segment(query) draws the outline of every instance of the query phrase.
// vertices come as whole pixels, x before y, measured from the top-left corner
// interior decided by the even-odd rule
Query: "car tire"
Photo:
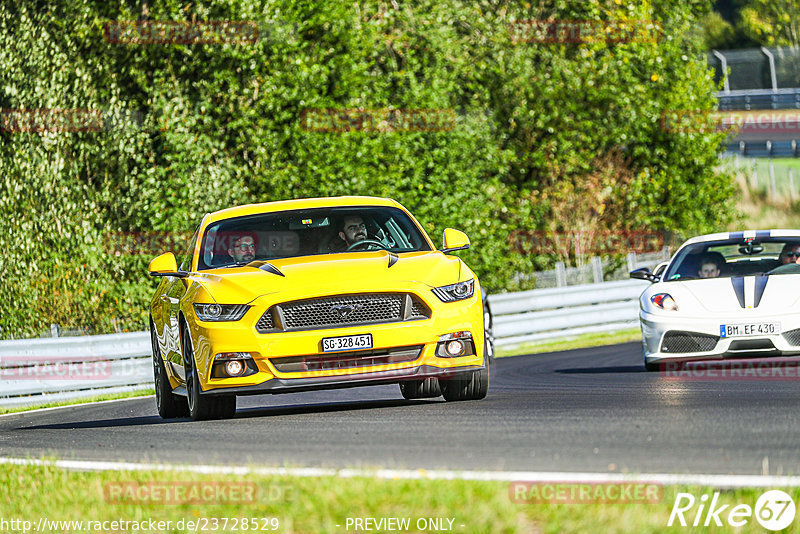
[[[160,416],[165,419],[169,419],[181,417],[185,417],[189,415],[188,405],[186,399],[173,393],[166,371],[165,364],[160,352],[154,326],[151,324],[150,335],[151,333],[152,356],[157,409]]]
[[[427,398],[433,398],[441,396],[442,392],[437,378],[432,377],[421,380],[405,380],[399,383],[400,390],[404,398],[408,400]]]
[[[645,370],[648,372],[655,372],[659,371],[660,367],[660,364],[658,363],[649,362],[645,361],[644,364]]]
[[[643,364],[646,372],[654,372],[659,371],[660,367],[660,363],[656,362],[649,362],[646,358],[644,346],[643,345],[642,352]]]
[[[236,409],[236,395],[205,396],[201,394],[199,379],[195,365],[192,345],[188,329],[184,327],[182,331],[181,341],[186,379],[186,386],[189,414],[193,420],[226,419],[234,417]]]
[[[489,360],[485,358],[485,368],[470,372],[458,375],[448,380],[441,380],[440,385],[443,397],[448,401],[479,400],[485,398],[488,392],[489,380]]]

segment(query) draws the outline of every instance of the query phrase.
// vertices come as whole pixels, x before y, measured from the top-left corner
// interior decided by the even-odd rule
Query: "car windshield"
[[[368,250],[385,250],[395,253],[431,250],[430,245],[417,226],[406,213],[399,209],[388,207],[361,206],[341,208],[321,208],[286,211],[245,216],[222,220],[209,225],[204,234],[198,265],[199,270],[247,264],[252,261],[347,252],[356,253]]]
[[[679,251],[662,278],[665,281],[723,277],[734,277],[764,274],[800,274],[800,266],[795,263],[800,255],[800,237],[796,238],[741,238],[699,243],[687,246]]]

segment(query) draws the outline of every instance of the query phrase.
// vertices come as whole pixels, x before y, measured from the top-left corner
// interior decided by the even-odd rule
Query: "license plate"
[[[364,334],[360,335],[356,335],[324,338],[322,340],[322,348],[323,352],[332,352],[367,349],[371,349],[373,345],[372,336],[371,334]]]
[[[768,335],[775,335],[781,333],[781,323],[775,322],[769,322],[765,323],[748,323],[728,325],[720,325],[720,335],[722,338],[737,337],[744,337]]]

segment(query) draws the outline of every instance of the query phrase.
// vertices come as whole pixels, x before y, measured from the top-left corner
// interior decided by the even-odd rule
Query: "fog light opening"
[[[217,361],[222,361],[230,359],[248,359],[252,357],[249,353],[241,352],[224,352],[216,354],[215,359]]]
[[[458,356],[463,352],[464,348],[464,343],[459,340],[454,340],[447,342],[445,347],[447,353],[451,356]]]
[[[240,376],[246,370],[245,366],[241,360],[229,360],[224,365],[224,369],[227,374],[232,377]]]

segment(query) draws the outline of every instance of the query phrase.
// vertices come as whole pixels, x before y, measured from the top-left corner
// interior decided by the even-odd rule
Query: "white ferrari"
[[[800,230],[761,230],[719,233],[695,237],[683,244],[669,262],[662,263],[652,272],[647,267],[630,272],[630,277],[652,281],[640,297],[640,320],[642,333],[644,366],[649,371],[657,370],[664,362],[747,357],[780,357],[800,354],[800,264],[795,263],[800,257]]]

